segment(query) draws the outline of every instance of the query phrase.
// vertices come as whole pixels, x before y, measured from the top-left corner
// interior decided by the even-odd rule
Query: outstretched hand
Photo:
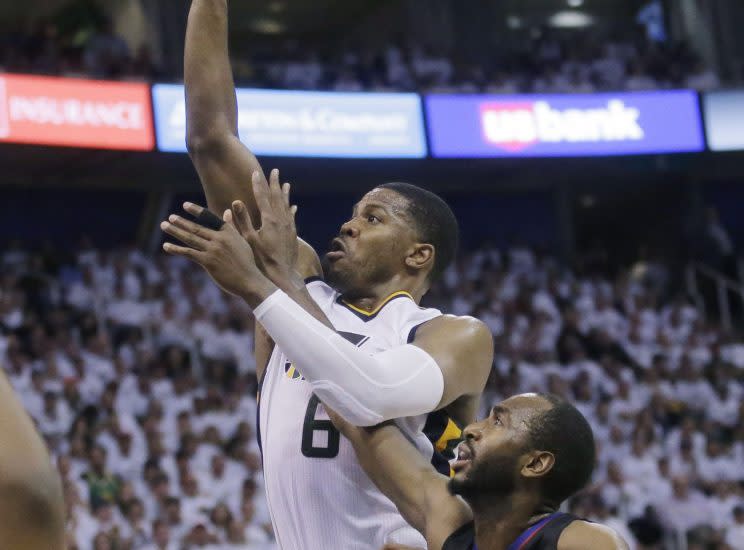
[[[261,218],[261,227],[256,229],[245,205],[242,201],[234,201],[231,206],[235,226],[246,241],[250,244],[255,256],[256,265],[269,279],[280,286],[294,276],[297,268],[298,244],[295,222],[296,206],[290,206],[290,183],[280,184],[279,171],[275,168],[270,175],[268,187],[262,180],[261,174],[257,171],[253,173],[252,182],[253,191]]]
[[[230,210],[226,210],[223,215],[224,226],[218,230],[208,228],[174,214],[161,223],[161,229],[181,242],[184,246],[164,242],[163,249],[169,254],[185,257],[203,267],[214,281],[225,291],[245,299],[254,308],[277,288],[262,274],[256,264],[256,259],[250,245],[235,226],[233,214]],[[203,211],[203,207],[188,202],[183,205],[184,210],[197,218]]]

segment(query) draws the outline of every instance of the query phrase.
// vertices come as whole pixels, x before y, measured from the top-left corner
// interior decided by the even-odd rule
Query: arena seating
[[[261,460],[254,433],[256,377],[252,353],[252,319],[246,307],[220,292],[200,269],[166,255],[151,258],[132,248],[106,252],[84,247],[69,261],[14,245],[3,253],[0,274],[0,361],[52,449],[63,479],[68,507],[70,549],[150,549],[168,539],[173,548],[250,549],[275,548],[262,485]],[[570,398],[591,421],[600,457],[592,484],[570,504],[575,512],[611,526],[632,543],[667,539],[685,542],[727,541],[733,549],[744,540],[744,345],[705,320],[681,297],[669,296],[662,275],[639,277],[636,271],[624,271],[618,278],[580,277],[524,247],[503,251],[484,247],[461,257],[427,299],[430,304],[456,314],[474,314],[491,326],[498,349],[483,406],[518,392],[549,391]]]

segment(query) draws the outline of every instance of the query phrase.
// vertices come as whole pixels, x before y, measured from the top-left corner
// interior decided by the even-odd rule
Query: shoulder
[[[612,529],[603,525],[580,520],[576,520],[566,527],[562,533],[558,541],[558,550],[626,550],[629,548],[626,542]]]
[[[322,267],[319,256],[313,247],[308,243],[298,237],[297,241],[298,247],[297,270],[304,280],[311,277],[322,277],[323,274]]]
[[[414,342],[435,338],[439,339],[444,338],[450,345],[454,344],[471,348],[475,346],[491,349],[493,348],[493,337],[487,325],[481,321],[471,316],[457,316],[446,314],[437,317],[425,323],[418,329]]]

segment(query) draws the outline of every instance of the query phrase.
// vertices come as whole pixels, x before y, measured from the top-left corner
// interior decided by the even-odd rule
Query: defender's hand
[[[295,222],[296,206],[289,206],[290,183],[279,184],[279,171],[275,169],[271,173],[268,186],[262,182],[261,175],[258,171],[253,173],[252,183],[253,191],[261,217],[261,228],[255,229],[245,204],[241,201],[233,201],[232,208],[234,223],[241,234],[251,246],[256,258],[256,264],[267,277],[279,286],[295,276],[297,266],[298,246]]]
[[[226,210],[223,216],[225,223],[220,230],[213,230],[174,214],[168,220],[161,223],[162,230],[182,242],[185,246],[166,243],[162,246],[167,253],[185,257],[202,266],[219,286],[227,292],[243,298],[254,308],[276,288],[265,278],[256,265],[254,254],[250,246],[235,227],[231,210]],[[191,203],[184,203],[184,210],[198,217],[204,208]]]

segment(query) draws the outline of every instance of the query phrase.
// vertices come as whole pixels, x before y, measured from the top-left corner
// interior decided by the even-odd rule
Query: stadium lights
[[[568,7],[575,8],[581,7],[584,4],[584,0],[567,0]]]
[[[550,26],[558,28],[580,28],[590,26],[594,23],[594,18],[590,15],[584,12],[578,11],[562,11],[554,14],[547,20]]]
[[[285,31],[285,26],[277,20],[266,18],[260,18],[251,22],[251,26],[254,31],[264,34],[279,34]]]

